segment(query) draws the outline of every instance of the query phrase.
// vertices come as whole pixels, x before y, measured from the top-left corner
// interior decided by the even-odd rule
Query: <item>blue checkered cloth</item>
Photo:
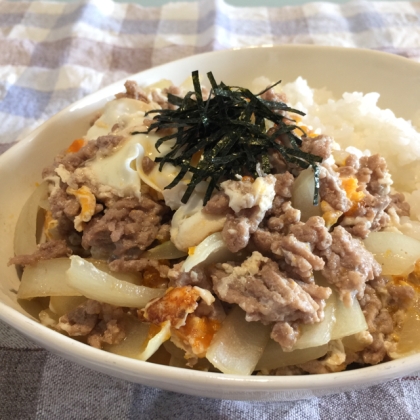
[[[420,2],[385,2],[353,1],[340,5],[324,2],[278,8],[256,7],[241,8],[230,6],[220,0],[206,0],[190,3],[170,3],[160,7],[144,8],[138,5],[115,3],[110,0],[86,0],[69,3],[0,1],[0,153],[23,138],[27,133],[71,103],[111,83],[148,68],[180,58],[203,52],[238,47],[295,43],[367,48],[391,52],[420,62]],[[37,346],[6,325],[0,322],[0,420],[55,419],[198,419],[286,419],[420,419],[420,377],[415,375],[364,390],[294,402],[251,403],[208,399],[181,395],[127,382],[100,374],[63,359]]]

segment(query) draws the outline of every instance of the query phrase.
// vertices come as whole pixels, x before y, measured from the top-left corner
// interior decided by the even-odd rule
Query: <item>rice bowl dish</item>
[[[288,375],[335,372],[379,363],[416,352],[419,345],[409,337],[417,326],[417,261],[420,257],[419,222],[416,218],[416,158],[420,135],[411,124],[376,106],[379,94],[346,93],[336,102],[328,91],[311,89],[302,77],[281,87],[262,77],[254,81],[256,96],[244,89],[218,84],[209,76],[212,87],[202,87],[197,72],[179,88],[166,80],[144,89],[131,80],[125,83],[126,91],[107,104],[84,137],[77,139],[42,172],[44,180],[25,205],[16,228],[15,255],[9,263],[25,266],[18,294],[19,299],[49,298],[48,305],[38,313],[41,324],[100,349],[140,360],[164,360],[171,366],[242,375]],[[41,208],[43,213],[42,228],[36,223]],[[226,127],[232,124],[232,135]]]

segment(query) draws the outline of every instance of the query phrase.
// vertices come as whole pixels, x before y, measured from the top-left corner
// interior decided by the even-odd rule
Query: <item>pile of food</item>
[[[126,90],[106,105],[84,137],[76,140],[43,171],[43,180],[23,207],[15,230],[15,256],[9,262],[24,267],[17,298],[38,300],[43,307],[38,317],[42,324],[94,347],[120,355],[179,367],[243,375],[256,374],[285,375],[334,372],[376,364],[420,351],[420,340],[412,333],[419,329],[420,229],[419,187],[420,135],[411,123],[377,107],[378,94],[345,93],[338,101],[326,90],[313,90],[302,78],[283,86],[260,77],[252,90],[218,83],[209,72],[207,88],[196,71],[180,88],[165,80],[144,89],[131,80],[125,83]]]

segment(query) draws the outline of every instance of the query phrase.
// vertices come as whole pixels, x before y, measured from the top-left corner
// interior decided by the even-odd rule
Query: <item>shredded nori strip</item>
[[[293,120],[275,111],[285,111],[301,115],[306,115],[282,102],[264,100],[259,97],[270,88],[277,85],[280,81],[255,95],[245,88],[226,85],[222,82],[217,84],[211,72],[207,73],[211,86],[210,94],[208,100],[203,100],[198,71],[193,71],[192,76],[194,91],[186,93],[184,99],[168,93],[168,102],[179,107],[175,109],[150,110],[147,114],[157,113],[147,131],[155,130],[176,129],[173,133],[160,138],[156,143],[157,151],[164,142],[174,139],[175,143],[167,155],[155,159],[161,171],[166,162],[180,168],[176,177],[165,189],[171,189],[180,182],[189,171],[193,175],[181,200],[185,204],[200,181],[209,181],[204,198],[205,205],[222,179],[236,179],[236,175],[245,175],[258,176],[258,165],[266,173],[270,173],[269,150],[274,148],[281,154],[286,164],[298,165],[303,168],[312,166],[315,178],[314,205],[318,205],[319,177],[318,162],[322,161],[321,157],[304,152],[300,148],[302,141],[293,131],[300,129]],[[286,135],[289,143],[287,146],[276,141],[280,135]],[[275,129],[269,132],[266,128],[266,120],[273,122]],[[192,165],[193,156],[201,152],[201,156],[196,166]]]

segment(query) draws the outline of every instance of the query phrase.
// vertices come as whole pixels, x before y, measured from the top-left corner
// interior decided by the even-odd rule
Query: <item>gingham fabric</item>
[[[232,7],[220,0],[204,0],[192,3],[171,3],[159,8],[145,8],[132,4],[114,3],[110,0],[87,0],[67,3],[39,2],[0,2],[0,154],[41,123],[66,106],[110,83],[150,67],[201,52],[254,45],[272,45],[290,43],[328,45],[369,48],[399,54],[420,62],[420,2],[380,2],[352,1],[342,5],[325,2],[278,8],[255,7],[249,8]],[[216,400],[187,396],[138,385],[103,375],[62,359],[40,348],[4,324],[0,323],[0,420],[53,419],[272,419],[420,419],[420,377],[415,375],[364,390],[297,402],[257,403]]]

